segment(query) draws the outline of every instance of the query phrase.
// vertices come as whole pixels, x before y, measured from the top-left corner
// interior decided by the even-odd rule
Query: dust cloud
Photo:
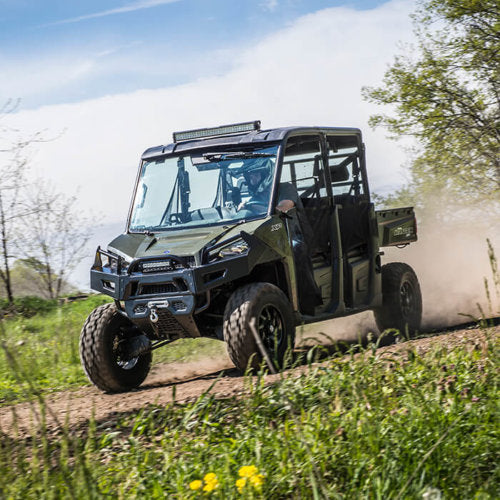
[[[421,287],[423,299],[423,328],[428,328],[455,325],[474,318],[500,316],[500,298],[495,287],[488,249],[487,239],[489,239],[497,256],[500,251],[500,220],[497,216],[476,212],[469,217],[462,216],[458,219],[449,221],[433,220],[428,216],[423,215],[424,222],[419,226],[419,241],[403,249],[392,248],[384,249],[386,254],[386,262],[399,260],[410,264],[417,274]],[[485,278],[488,283],[490,301],[486,290]]]

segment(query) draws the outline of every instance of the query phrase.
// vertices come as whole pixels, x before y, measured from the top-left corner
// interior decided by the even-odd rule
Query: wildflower
[[[202,485],[202,481],[200,480],[194,480],[189,483],[189,488],[192,490],[196,490],[200,489]]]
[[[243,489],[245,486],[247,482],[247,478],[240,478],[236,480],[236,483],[235,483],[239,493],[242,493]]]
[[[205,486],[203,487],[203,491],[207,492],[211,492],[212,491],[218,487],[219,483],[218,479],[215,473],[207,473],[204,477]]]
[[[239,469],[238,474],[240,478],[236,480],[236,486],[240,494],[243,490],[248,483],[256,490],[260,491],[264,480],[264,475],[259,473],[258,468],[253,465],[248,466],[243,466]]]
[[[261,489],[264,478],[265,477],[261,474],[253,474],[249,479],[250,482],[255,489],[259,490]]]
[[[256,466],[252,465],[248,466],[243,466],[240,468],[238,473],[240,477],[245,478],[249,478],[258,473],[258,470]]]

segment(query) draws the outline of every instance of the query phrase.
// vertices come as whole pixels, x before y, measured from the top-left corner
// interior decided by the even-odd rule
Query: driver
[[[250,197],[248,201],[243,201],[238,205],[237,210],[240,211],[244,209],[250,215],[265,211],[268,205],[271,192],[273,166],[272,161],[268,158],[260,158],[253,161],[245,170],[243,174],[245,179]]]

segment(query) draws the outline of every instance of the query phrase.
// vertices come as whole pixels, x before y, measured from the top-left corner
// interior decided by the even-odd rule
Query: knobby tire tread
[[[396,329],[404,334],[407,328],[410,335],[414,335],[420,326],[422,311],[422,302],[420,286],[416,275],[412,267],[405,263],[397,262],[393,262],[384,265],[382,268],[382,284],[383,306],[374,311],[377,326],[381,332],[387,329]],[[410,323],[406,322],[401,310],[400,297],[400,288],[404,278],[409,281],[414,289],[416,302],[414,312],[415,316]]]
[[[263,282],[258,282],[242,286],[235,290],[226,305],[224,316],[223,333],[228,355],[238,369],[242,371],[246,370],[250,361],[250,368],[257,369],[260,365],[262,358],[250,329],[250,325],[252,309],[258,299],[264,294],[274,297],[282,310],[285,333],[285,341],[293,347],[295,332],[295,327],[293,321],[291,307],[285,294],[279,288],[272,284]],[[278,354],[278,364],[283,361]]]
[[[104,333],[109,326],[117,317],[119,314],[114,303],[109,303],[97,307],[87,318],[82,329],[80,340],[80,356],[85,373],[91,382],[97,387],[105,392],[122,392],[138,386],[146,377],[150,367],[151,357],[151,353],[144,355],[148,358],[143,359],[136,371],[127,375],[135,375],[136,380],[130,381],[120,381],[116,373],[116,367],[112,365],[109,358],[106,354],[110,347],[104,344],[109,340]]]

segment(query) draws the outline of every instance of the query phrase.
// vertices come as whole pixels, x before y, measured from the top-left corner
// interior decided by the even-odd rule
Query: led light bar
[[[141,265],[142,270],[144,273],[153,272],[164,271],[168,271],[172,270],[171,260],[165,260],[163,261],[157,261],[143,262]]]
[[[247,122],[236,124],[227,125],[209,128],[198,129],[173,133],[173,141],[176,142],[201,138],[225,135],[230,134],[260,130],[260,121]]]

